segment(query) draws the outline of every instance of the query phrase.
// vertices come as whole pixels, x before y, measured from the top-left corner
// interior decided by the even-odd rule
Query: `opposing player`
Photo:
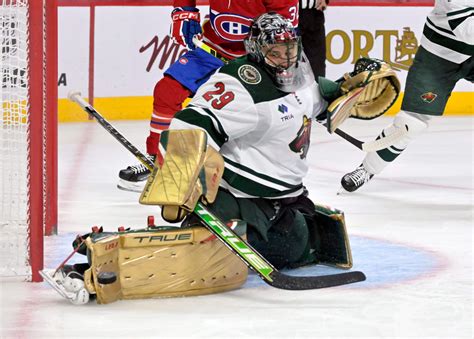
[[[196,0],[175,0],[172,15],[171,33],[173,40],[183,46],[188,47],[189,51],[166,70],[162,79],[155,85],[154,92],[153,112],[151,117],[149,135],[146,141],[147,153],[152,157],[161,158],[158,148],[161,133],[168,128],[171,121],[176,112],[180,110],[185,99],[194,95],[199,86],[203,84],[216,69],[224,65],[223,59],[230,60],[243,55],[245,51],[243,40],[248,33],[249,27],[253,19],[264,12],[273,11],[280,14],[292,22],[296,26],[298,22],[298,0],[282,0],[264,1],[260,0],[240,1],[226,1],[210,0],[209,5],[209,20],[204,23],[202,31],[200,24],[200,13],[196,6]],[[149,172],[142,164],[127,167],[120,171],[118,187],[125,190],[141,191]],[[198,48],[196,49],[192,41],[194,35],[200,35],[205,43],[221,54],[221,59],[217,58]]]
[[[388,148],[375,152],[368,153],[359,167],[343,176],[341,180],[342,187],[348,192],[352,192],[358,189],[382,171],[387,165],[395,160],[406,148],[410,142],[421,134],[428,126],[434,116],[441,116],[445,109],[446,104],[456,83],[462,79],[474,82],[474,9],[472,0],[436,0],[434,9],[427,17],[423,32],[421,43],[408,74],[405,89],[405,94],[402,104],[402,109],[396,116],[392,124],[383,130],[379,137],[387,136],[406,124],[409,133],[402,139]]]

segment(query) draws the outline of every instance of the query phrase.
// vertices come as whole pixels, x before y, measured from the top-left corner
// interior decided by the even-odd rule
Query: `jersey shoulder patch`
[[[250,61],[245,55],[244,57],[238,58],[230,62],[226,65],[220,68],[219,72],[231,76],[240,82],[250,94],[256,104],[257,103],[274,100],[287,95],[287,93],[278,90],[268,73],[262,67],[255,63]]]

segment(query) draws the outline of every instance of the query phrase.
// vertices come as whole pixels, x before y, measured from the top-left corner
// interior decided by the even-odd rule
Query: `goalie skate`
[[[89,301],[90,295],[84,286],[83,276],[67,267],[71,267],[67,265],[59,270],[47,269],[40,271],[40,275],[43,277],[45,282],[46,282],[63,297],[72,303],[78,305],[85,304]]]

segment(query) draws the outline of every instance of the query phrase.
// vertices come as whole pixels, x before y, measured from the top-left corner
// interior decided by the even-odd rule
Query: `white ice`
[[[320,126],[313,126],[312,144],[308,156],[311,168],[305,182],[314,201],[344,210],[351,240],[355,269],[364,271],[368,277],[366,282],[341,287],[308,291],[286,291],[269,287],[253,274],[243,288],[226,293],[197,297],[120,301],[106,305],[91,303],[83,307],[70,304],[44,283],[1,282],[1,338],[92,338],[96,337],[157,338],[313,338],[332,337],[473,338],[473,117],[442,117],[435,121],[426,133],[420,137],[385,171],[357,193],[338,195],[340,176],[358,166],[364,154],[337,136],[329,135]],[[59,128],[59,235],[45,239],[45,265],[54,269],[71,251],[70,243],[77,233],[85,233],[94,225],[102,225],[109,230],[116,230],[117,226],[145,227],[147,215],[159,215],[157,208],[138,205],[138,194],[121,191],[115,188],[118,169],[135,162],[135,158],[95,122],[61,124]],[[371,140],[392,118],[380,118],[370,122],[351,121],[342,126],[346,131],[363,140]],[[141,149],[147,133],[147,121],[112,123]],[[334,273],[335,269],[316,267],[298,272],[304,274]]]

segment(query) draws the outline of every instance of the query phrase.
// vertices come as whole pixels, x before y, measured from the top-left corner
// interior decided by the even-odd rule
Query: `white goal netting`
[[[38,0],[0,0],[0,41],[1,45],[0,70],[1,79],[0,94],[1,99],[0,112],[0,245],[0,277],[21,277],[27,280],[38,281],[38,271],[43,265],[43,235],[46,206],[46,150],[46,90],[45,16],[46,1]]]
[[[27,1],[9,1],[3,0],[0,9],[1,68],[1,75],[2,79],[0,91],[1,96],[0,117],[1,121],[0,138],[0,172],[1,176],[0,183],[1,204],[0,209],[0,258],[1,262],[0,271],[0,276],[31,276],[31,268],[29,264],[28,211],[28,117],[28,86],[27,61],[28,57],[27,44]]]

